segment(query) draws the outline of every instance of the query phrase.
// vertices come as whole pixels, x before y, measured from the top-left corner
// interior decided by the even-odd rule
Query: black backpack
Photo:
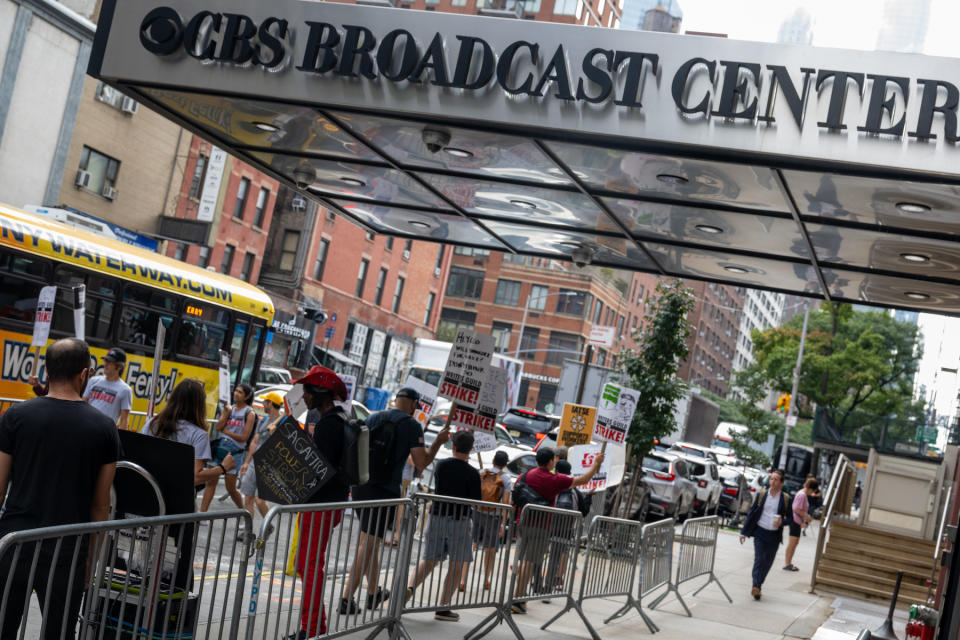
[[[396,462],[396,441],[397,421],[390,419],[387,415],[383,415],[382,419],[377,420],[374,426],[367,425],[369,432],[368,460],[369,477],[367,483],[372,484],[387,484],[391,482],[394,475],[394,466]]]
[[[588,516],[590,509],[590,503],[581,492],[573,488],[571,488],[558,495],[557,499],[555,504],[556,508],[576,511],[580,512],[582,516]]]
[[[525,472],[515,481],[511,494],[513,504],[518,514],[521,512],[524,507],[529,504],[544,506],[550,506],[552,503],[544,498],[526,483],[526,478],[527,472]]]
[[[343,445],[339,471],[347,480],[350,485],[363,485],[369,481],[370,442],[370,433],[364,421],[352,418],[344,421],[344,432]]]

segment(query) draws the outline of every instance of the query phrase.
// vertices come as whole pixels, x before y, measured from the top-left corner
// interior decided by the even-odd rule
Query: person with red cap
[[[300,514],[300,526],[296,569],[303,582],[300,631],[289,636],[287,640],[302,640],[326,633],[326,619],[323,596],[325,557],[332,530],[342,521],[343,510],[317,512],[305,511]],[[345,383],[330,369],[314,365],[307,374],[292,383],[302,385],[304,402],[309,410],[316,410],[320,417],[314,428],[313,439],[321,453],[334,469],[342,468],[341,462],[346,416],[336,400],[346,400],[348,394]],[[343,473],[338,472],[306,501],[311,504],[348,501],[350,486]]]

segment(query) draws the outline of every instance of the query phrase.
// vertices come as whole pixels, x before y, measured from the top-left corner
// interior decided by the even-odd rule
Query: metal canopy
[[[321,203],[378,233],[697,279],[859,303],[960,315],[960,150],[956,149],[957,61],[919,56],[847,51],[292,0],[265,3],[249,0],[172,1],[162,6],[143,0],[105,1],[89,72]],[[496,67],[483,68],[487,50]]]

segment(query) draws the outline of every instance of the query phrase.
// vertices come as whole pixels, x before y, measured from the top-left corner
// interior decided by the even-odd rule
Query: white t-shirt
[[[777,515],[779,505],[782,500],[782,491],[774,495],[768,491],[760,517],[758,521],[758,526],[767,530],[775,530],[774,521]]]
[[[511,473],[504,468],[502,469],[492,466],[485,469],[488,472],[500,474],[503,485],[504,494],[510,494],[512,490],[514,479]]]
[[[115,424],[119,419],[121,411],[132,409],[132,389],[121,379],[111,382],[104,376],[100,375],[92,378],[88,383],[83,396],[89,404],[112,419]]]
[[[185,420],[179,420],[176,425],[176,429],[172,439],[177,442],[191,445],[194,449],[195,453],[194,460],[208,461],[212,459],[210,441],[207,432],[190,422]],[[149,424],[146,432],[152,435],[155,435],[153,430],[155,417]]]

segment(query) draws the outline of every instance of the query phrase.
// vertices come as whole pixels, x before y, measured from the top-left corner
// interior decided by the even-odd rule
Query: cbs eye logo
[[[181,18],[176,11],[168,7],[160,7],[150,11],[141,22],[139,35],[142,46],[152,53],[159,55],[171,55],[182,45],[184,26]]]

